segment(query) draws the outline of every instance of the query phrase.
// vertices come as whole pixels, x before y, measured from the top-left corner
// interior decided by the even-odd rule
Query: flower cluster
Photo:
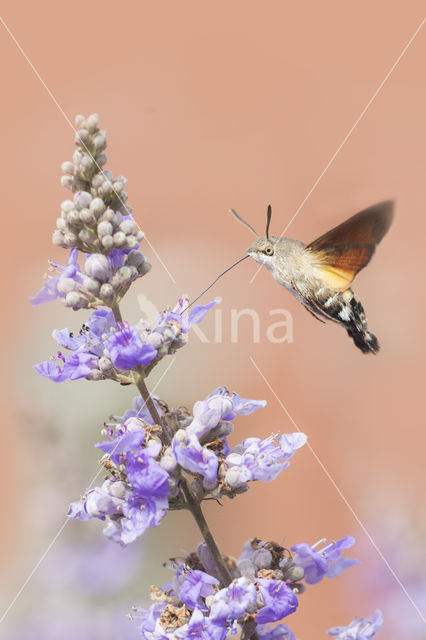
[[[246,415],[265,405],[265,401],[249,400],[228,392],[225,388],[218,388],[203,401],[195,403],[192,416],[185,408],[169,409],[164,402],[157,403],[157,409],[168,428],[154,424],[147,413],[129,411],[118,424],[110,425],[105,432],[109,439],[96,445],[105,453],[102,462],[109,474],[102,486],[91,489],[83,499],[71,505],[69,516],[84,520],[96,518],[108,521],[103,534],[124,545],[133,541],[150,527],[157,527],[167,511],[186,508],[186,500],[182,485],[184,481],[199,501],[211,497],[218,499],[226,496],[231,498],[248,488],[250,481],[270,481],[289,465],[289,458],[306,442],[306,435],[298,433],[262,439],[248,438],[231,450],[226,437],[234,430],[232,421],[237,414]]]
[[[137,326],[131,326],[127,323],[116,322],[112,312],[100,309],[94,312],[76,335],[67,329],[53,331],[53,337],[61,348],[68,351],[58,351],[55,357],[35,365],[36,371],[55,382],[85,378],[92,380],[111,379],[120,382],[134,382],[130,372],[136,368],[146,374],[166,355],[172,353],[187,343],[187,334],[191,325],[202,321],[208,311],[216,302],[195,306],[187,316],[183,315],[184,303],[181,299],[173,311],[167,310],[151,323],[141,321]]]
[[[64,173],[61,183],[74,193],[73,200],[65,200],[61,205],[61,217],[57,218],[56,229],[53,234],[53,243],[58,246],[71,249],[68,265],[64,267],[55,262],[51,262],[51,270],[55,274],[45,282],[43,287],[31,300],[32,304],[38,305],[58,297],[62,299],[65,305],[75,310],[82,308],[94,308],[116,304],[124,295],[133,281],[147,273],[152,267],[138,247],[144,236],[133,220],[130,207],[124,203],[128,199],[124,187],[127,181],[123,176],[113,178],[111,172],[101,170],[107,159],[104,153],[106,146],[106,132],[99,130],[99,117],[95,113],[86,119],[81,115],[76,118],[76,149],[72,162],[65,162],[62,166]],[[78,263],[78,250],[86,255],[82,271]]]
[[[298,596],[304,591],[304,567],[298,563],[298,556],[292,556],[291,552],[277,543],[251,539],[246,542],[242,555],[236,561],[226,557],[232,580],[228,586],[220,585],[214,561],[205,543],[201,543],[195,552],[180,560],[173,560],[174,575],[171,583],[166,584],[162,589],[151,588],[153,604],[139,614],[141,636],[147,640],[171,640],[196,638],[208,640],[225,640],[229,634],[236,634],[239,629],[244,633],[244,637],[250,637],[256,630],[258,638],[266,640],[295,639],[293,632],[283,623],[272,629],[269,625],[283,619],[296,611],[299,604]]]
[[[74,121],[77,129],[75,138],[76,148],[72,162],[67,161],[62,164],[64,175],[61,181],[63,185],[75,194],[73,201],[69,200],[64,201],[61,206],[61,217],[57,219],[57,228],[53,235],[53,243],[64,248],[76,247],[84,252],[97,253],[109,252],[115,248],[133,250],[143,238],[143,233],[136,228],[136,224],[130,216],[132,208],[125,204],[128,196],[124,189],[127,179],[123,176],[113,177],[110,171],[101,170],[108,160],[104,152],[107,145],[106,132],[99,129],[99,118],[97,114],[92,114],[87,119],[79,114]]]

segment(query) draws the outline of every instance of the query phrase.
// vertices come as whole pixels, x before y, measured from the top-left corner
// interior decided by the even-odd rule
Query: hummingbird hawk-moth
[[[272,207],[268,206],[265,236],[260,237],[255,230],[233,210],[231,210],[235,217],[249,228],[258,237],[247,250],[247,254],[270,271],[274,279],[296,297],[314,317],[321,321],[330,320],[343,326],[358,348],[364,353],[378,353],[379,345],[376,336],[369,331],[363,306],[351,287],[352,282],[359,271],[369,263],[377,245],[385,235],[391,225],[393,214],[393,201],[386,201],[374,205],[356,214],[308,244],[297,240],[269,235],[269,229]]]
[[[351,287],[352,282],[359,271],[367,265],[374,253],[376,245],[380,242],[390,227],[393,216],[393,201],[386,201],[374,205],[356,214],[308,244],[301,241],[279,236],[269,236],[272,206],[268,205],[265,236],[260,236],[251,225],[242,218],[235,210],[231,209],[232,214],[258,237],[247,250],[245,255],[220,274],[187,308],[191,306],[226,273],[242,261],[250,257],[270,271],[274,279],[296,297],[313,316],[322,322],[330,320],[343,326],[358,348],[364,353],[377,353],[380,347],[376,336],[369,331],[363,306]]]

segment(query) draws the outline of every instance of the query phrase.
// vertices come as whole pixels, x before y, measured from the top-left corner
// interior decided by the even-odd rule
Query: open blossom
[[[84,499],[71,505],[68,515],[74,518],[85,520],[92,518],[107,520],[107,525],[103,531],[106,536],[123,545],[129,544],[150,527],[157,527],[168,509],[169,476],[156,459],[162,446],[154,434],[149,434],[141,420],[132,417],[116,437],[96,445],[110,456],[108,465],[110,469],[114,464],[115,473],[100,486],[90,490]]]
[[[105,346],[109,353],[114,366],[118,369],[125,370],[129,370],[137,366],[150,364],[157,354],[157,350],[150,345],[143,344],[140,336],[136,329],[121,322],[118,330],[108,336],[105,343]]]
[[[94,312],[87,322],[82,328],[79,334],[75,335],[67,329],[55,330],[52,335],[59,345],[70,353],[57,352],[56,358],[33,366],[37,372],[55,382],[61,382],[68,379],[72,380],[92,376],[94,371],[99,371],[100,376],[102,376],[98,366],[104,350],[103,334],[116,325],[112,313],[105,310],[99,310]]]
[[[296,564],[289,551],[277,543],[264,541],[253,538],[245,543],[243,552],[236,562],[228,559],[231,581],[227,586],[220,585],[216,572],[216,565],[205,542],[201,543],[193,553],[180,560],[175,559],[171,567],[174,571],[174,579],[160,589],[154,588],[152,592],[153,605],[140,613],[140,635],[147,640],[172,640],[193,638],[226,638],[234,636],[240,631],[250,628],[257,632],[259,638],[263,640],[297,640],[289,627],[281,623],[275,627],[268,626],[292,615],[299,607],[299,596],[304,590],[300,582],[303,578],[303,569]],[[199,622],[198,633],[208,634],[191,636],[188,628],[194,615]],[[352,635],[337,635],[344,640],[352,640]],[[354,640],[366,640],[372,636],[357,636]],[[344,628],[335,628],[341,633]]]
[[[346,569],[360,562],[357,560],[341,557],[341,551],[354,545],[355,539],[350,536],[346,536],[337,542],[331,542],[319,548],[326,540],[322,540],[313,547],[306,543],[301,543],[291,547],[291,551],[295,552],[294,561],[298,566],[303,567],[305,574],[305,581],[309,584],[314,584],[321,581],[325,577],[333,578],[338,576]]]
[[[165,341],[156,347],[148,340],[149,332],[139,326],[131,326],[127,323],[116,323],[112,311],[100,310],[94,312],[83,326],[79,334],[75,335],[67,329],[55,330],[52,335],[59,345],[68,352],[58,351],[56,357],[34,366],[37,372],[55,382],[61,382],[85,377],[95,380],[107,378],[120,380],[119,373],[129,371],[137,367],[153,367],[166,353],[173,353],[175,349],[186,344],[186,338],[182,332],[187,332],[192,324],[188,317],[179,316],[180,321],[174,320],[173,333],[173,340]],[[195,308],[197,321],[203,318],[216,301]],[[170,329],[170,321],[163,320],[163,329]],[[167,311],[162,315],[167,316]]]
[[[281,435],[276,445],[274,435],[264,440],[257,438],[247,438],[228,455],[225,460],[225,481],[233,488],[254,480],[270,481],[276,478],[281,471],[289,466],[289,459],[294,455],[295,451],[306,443],[307,437],[302,433]]]
[[[368,618],[360,619],[355,618],[348,626],[340,626],[329,629],[328,634],[338,640],[370,640],[376,636],[377,632],[381,629],[383,622],[383,618],[380,611],[376,610],[373,616]]]

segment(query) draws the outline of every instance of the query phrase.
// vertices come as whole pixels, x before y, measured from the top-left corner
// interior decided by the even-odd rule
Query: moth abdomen
[[[380,348],[378,341],[375,335],[368,330],[367,319],[362,304],[351,288],[346,291],[330,296],[324,301],[323,306],[325,312],[328,317],[343,326],[358,348],[364,353],[377,353]]]

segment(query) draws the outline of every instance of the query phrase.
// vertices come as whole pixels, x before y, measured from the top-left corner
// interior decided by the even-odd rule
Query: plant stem
[[[199,501],[194,497],[187,484],[184,482],[183,490],[189,509],[195,520],[217,567],[218,575],[223,586],[227,586],[233,581],[225,561],[210,530],[201,508]]]
[[[117,323],[121,323],[123,322],[120,308],[119,307],[118,303],[114,303],[112,307],[111,308],[113,312],[114,316],[115,319]]]
[[[148,390],[142,377],[140,375],[137,380],[136,385],[153,420],[156,425],[163,426],[162,420],[156,408],[153,400]]]
[[[232,579],[225,561],[218,547],[210,530],[207,522],[202,512],[198,498],[192,492],[186,480],[182,477],[181,482],[188,509],[193,516],[198,526],[217,567],[218,575],[223,586],[229,585]],[[171,445],[172,436],[169,432],[168,426],[158,413],[152,398],[140,372],[136,380],[136,385],[147,408],[155,424],[162,426]],[[116,322],[122,322],[121,312],[118,303],[115,303],[112,309]]]

